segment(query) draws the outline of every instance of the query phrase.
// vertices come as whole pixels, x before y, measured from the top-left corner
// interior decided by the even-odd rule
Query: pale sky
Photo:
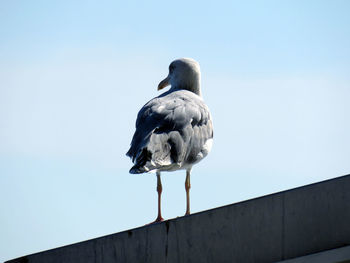
[[[191,196],[191,208],[193,213],[332,178],[350,173],[350,1],[216,1],[212,2],[160,1],[129,2],[123,1],[19,1],[0,1],[0,262],[21,256],[145,225],[155,219],[157,206],[156,181],[154,174],[130,175],[131,161],[125,156],[133,134],[137,112],[149,99],[160,94],[156,86],[167,74],[170,61],[182,57],[192,57],[200,63],[202,74],[202,94],[212,113],[214,126],[214,146],[209,156],[193,168]],[[185,214],[184,171],[163,174],[163,216],[167,219]]]

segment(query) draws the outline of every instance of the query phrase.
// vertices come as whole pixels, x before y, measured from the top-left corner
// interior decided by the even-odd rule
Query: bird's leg
[[[161,215],[161,199],[162,187],[160,173],[159,171],[156,172],[157,178],[157,184],[158,200],[158,215],[155,221],[155,222],[159,222],[164,220]]]
[[[191,169],[187,169],[189,170],[186,170],[186,178],[185,182],[186,198],[186,211],[185,215],[189,215],[190,213],[190,187],[191,189],[190,179]]]

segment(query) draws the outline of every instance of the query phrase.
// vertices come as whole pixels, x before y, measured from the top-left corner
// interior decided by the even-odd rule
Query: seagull
[[[199,63],[192,59],[188,58],[181,58],[170,63],[168,76],[158,84],[158,91],[170,85],[170,89],[157,97],[153,98],[142,107],[138,114],[136,122],[136,130],[133,136],[130,148],[126,155],[130,157],[134,164],[129,172],[132,174],[137,174],[149,172],[155,172],[157,177],[158,209],[158,216],[154,222],[159,222],[164,220],[161,214],[161,195],[162,191],[161,172],[166,171],[186,170],[185,188],[186,192],[186,215],[190,215],[190,180],[191,170],[193,166],[207,156],[211,149],[213,140],[213,128],[211,114],[201,95],[201,76]]]

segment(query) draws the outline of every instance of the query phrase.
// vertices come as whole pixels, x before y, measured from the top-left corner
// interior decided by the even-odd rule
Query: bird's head
[[[158,84],[158,90],[162,89],[171,84],[171,89],[183,89],[191,91],[200,96],[201,95],[200,86],[200,80],[201,76],[199,63],[194,60],[190,58],[182,58],[174,61],[170,64],[169,69],[169,73],[167,77]]]

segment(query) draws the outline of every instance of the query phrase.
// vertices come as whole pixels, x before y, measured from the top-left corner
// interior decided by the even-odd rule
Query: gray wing
[[[127,154],[133,161],[135,165],[130,169],[130,173],[141,173],[156,169],[163,170],[175,170],[187,165],[191,165],[197,162],[207,154],[205,145],[207,141],[213,137],[213,131],[210,113],[207,107],[199,96],[187,91],[176,91],[153,99],[146,104],[139,112],[136,122],[136,130],[131,143],[131,146]]]

